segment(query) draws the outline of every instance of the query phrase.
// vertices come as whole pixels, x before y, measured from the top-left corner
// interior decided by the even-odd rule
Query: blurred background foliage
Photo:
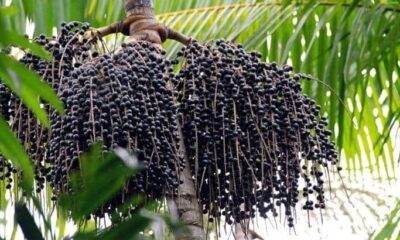
[[[156,1],[155,10],[159,21],[202,42],[220,38],[242,43],[247,50],[258,50],[266,61],[293,65],[295,71],[310,74],[314,78],[304,83],[304,92],[316,100],[326,115],[341,153],[341,159],[347,171],[345,178],[346,185],[357,184],[354,188],[348,187],[353,202],[349,206],[342,203],[340,213],[333,213],[337,217],[346,217],[352,221],[362,219],[364,226],[356,231],[367,231],[371,238],[382,239],[390,235],[394,240],[399,233],[399,203],[390,206],[390,201],[373,186],[396,184],[399,171],[399,161],[400,77],[400,1],[366,1],[361,0],[347,1],[291,1],[185,0]],[[62,21],[75,21],[90,22],[93,27],[108,25],[124,18],[123,1],[97,0],[0,0],[0,26],[3,32],[0,36],[0,78],[18,94],[44,124],[46,124],[46,114],[40,107],[37,100],[39,96],[62,112],[62,107],[50,89],[42,84],[36,75],[28,72],[7,55],[11,46],[27,49],[43,57],[47,57],[45,52],[21,36],[27,33],[31,37],[43,33],[49,36],[56,33],[58,27]],[[28,159],[16,142],[4,121],[0,120],[0,150],[28,173],[32,171]],[[352,216],[360,204],[378,220],[369,225],[364,222],[364,212],[356,212],[360,217]],[[105,38],[111,49],[115,49],[126,37],[119,35]],[[164,45],[170,57],[174,55],[181,45],[174,42],[168,42]],[[382,204],[392,209],[383,216],[377,210]],[[370,228],[387,219],[383,229],[374,231]],[[26,174],[26,187],[27,191],[34,175]],[[1,188],[2,203],[5,198],[5,189]],[[391,199],[399,200],[399,194],[392,194]],[[339,184],[337,192],[343,192],[343,186]],[[346,197],[337,197],[342,201],[349,201]]]

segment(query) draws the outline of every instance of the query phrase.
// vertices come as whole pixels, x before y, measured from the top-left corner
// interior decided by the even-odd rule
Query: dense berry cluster
[[[188,158],[204,213],[208,213],[211,221],[224,215],[227,223],[239,222],[244,219],[255,217],[257,213],[266,218],[269,211],[274,217],[283,209],[289,226],[293,226],[294,208],[299,201],[299,193],[306,199],[302,209],[325,208],[324,189],[324,176],[329,167],[337,164],[337,153],[333,144],[329,139],[331,133],[327,128],[326,118],[320,116],[320,107],[312,100],[301,93],[300,77],[288,66],[279,67],[274,63],[264,63],[259,60],[260,56],[257,52],[247,53],[242,47],[220,40],[215,44],[201,45],[195,42],[178,53],[178,59],[183,66],[173,81],[177,90],[177,100],[180,105],[180,119]],[[299,187],[302,179],[304,188]]]
[[[88,60],[91,43],[83,37],[85,31],[90,28],[88,24],[81,24],[77,22],[73,22],[68,24],[62,23],[60,34],[49,39],[43,35],[41,35],[32,41],[44,47],[53,57],[52,61],[47,61],[28,52],[19,61],[41,76],[43,80],[48,83],[57,91],[58,91],[60,81],[71,72],[74,67],[74,62],[80,62]],[[4,84],[0,82],[0,110],[2,115],[10,124],[12,129],[20,140],[25,146],[30,157],[34,162],[35,169],[36,191],[39,192],[44,188],[45,179],[51,179],[50,168],[45,166],[44,160],[45,158],[45,146],[49,138],[49,131],[43,127],[37,120],[32,112],[25,107],[21,100],[14,96]],[[10,171],[17,172],[11,166],[9,162],[1,158],[0,165],[10,166],[1,171],[8,170],[2,174],[9,177],[9,182],[12,182]],[[42,104],[45,109],[49,111],[49,106],[43,102]],[[10,183],[6,187],[11,188]]]
[[[179,137],[176,125],[176,110],[173,100],[173,93],[165,87],[173,73],[170,62],[165,59],[165,52],[147,43],[140,43],[125,45],[115,54],[99,54],[103,49],[98,49],[95,41],[88,39],[86,35],[89,25],[74,22],[62,24],[60,34],[49,39],[42,35],[33,40],[50,52],[53,57],[52,61],[46,61],[30,53],[25,54],[20,61],[40,75],[44,81],[51,85],[65,105],[65,114],[61,116],[44,102],[43,107],[50,112],[51,127],[49,131],[43,127],[17,97],[13,95],[5,85],[0,84],[0,112],[25,146],[35,168],[36,191],[40,192],[44,187],[46,180],[52,186],[55,200],[57,195],[70,192],[70,172],[80,169],[78,159],[81,153],[86,152],[93,143],[100,141],[104,144],[104,153],[119,146],[135,150],[146,170],[127,182],[127,188],[95,214],[102,217],[105,212],[113,212],[126,199],[136,193],[144,193],[145,197],[152,199],[162,196],[167,192],[172,193],[179,183],[178,172],[185,164],[179,153]],[[0,177],[7,180],[7,188],[11,188],[12,174],[18,172],[7,160],[0,158]]]
[[[0,84],[0,113],[8,122],[27,150],[35,166],[36,189],[39,193],[48,181],[53,189],[55,201],[57,195],[71,192],[70,173],[79,169],[79,157],[95,143],[102,142],[104,152],[120,147],[136,151],[145,170],[127,181],[125,189],[95,213],[96,217],[103,217],[105,213],[112,213],[133,194],[142,193],[148,200],[174,193],[179,183],[179,174],[185,162],[180,153],[178,126],[181,126],[186,155],[204,213],[208,213],[210,222],[223,216],[229,224],[260,215],[266,218],[270,212],[275,218],[282,210],[289,226],[293,226],[295,211],[300,195],[304,196],[303,209],[325,208],[324,189],[324,180],[338,162],[338,157],[333,143],[329,140],[331,133],[327,128],[327,120],[320,115],[320,107],[311,99],[301,93],[300,75],[293,72],[291,67],[261,62],[259,53],[254,52],[248,53],[241,46],[220,40],[208,45],[201,45],[195,41],[178,53],[177,59],[170,61],[166,59],[164,51],[146,42],[137,42],[123,45],[116,53],[105,53],[104,49],[98,49],[98,42],[87,38],[88,24],[73,23],[63,23],[59,35],[50,39],[42,35],[34,40],[52,53],[53,61],[45,61],[27,52],[20,61],[42,76],[43,80],[51,85],[65,105],[65,114],[61,116],[46,104],[41,104],[50,114],[51,129],[47,130],[37,121],[32,113],[4,85]],[[18,171],[7,161],[0,156],[0,178],[7,181],[7,188],[11,188],[12,174]],[[179,73],[174,73],[172,67],[179,64]]]
[[[3,84],[0,83],[0,115],[2,116],[4,120],[9,121],[10,119],[10,109],[9,105],[11,98],[12,95],[8,88]]]
[[[112,55],[106,54],[73,70],[69,76],[65,78],[62,84],[60,93],[61,99],[65,104],[65,116],[61,116],[54,112],[51,116],[52,126],[52,137],[49,143],[49,148],[47,160],[52,166],[52,184],[56,193],[69,191],[69,186],[68,172],[79,169],[79,156],[90,148],[92,144],[99,141],[103,142],[103,150],[108,151],[120,147],[135,150],[140,160],[147,170],[126,182],[127,187],[102,211],[114,210],[125,200],[135,193],[144,193],[150,200],[164,195],[167,189],[171,194],[178,185],[178,176],[179,168],[183,168],[181,157],[178,153],[179,145],[179,137],[176,125],[176,113],[172,90],[166,89],[166,82],[172,73],[171,65],[165,60],[164,52],[147,43],[132,43],[122,47],[117,54]]]
[[[1,116],[7,121],[11,120],[10,119],[10,104],[9,106],[12,96],[12,95],[9,90],[6,86],[0,83],[0,116]],[[12,185],[11,184],[13,180],[12,178],[12,174],[15,170],[9,161],[6,161],[0,154],[0,180],[2,180],[6,182],[6,189],[10,189]]]

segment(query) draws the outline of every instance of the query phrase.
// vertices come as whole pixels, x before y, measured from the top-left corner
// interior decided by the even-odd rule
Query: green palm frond
[[[391,239],[399,239],[400,233],[399,225],[400,223],[400,200],[394,207],[388,218],[386,222],[381,229],[378,229],[373,235],[370,239],[378,240]]]

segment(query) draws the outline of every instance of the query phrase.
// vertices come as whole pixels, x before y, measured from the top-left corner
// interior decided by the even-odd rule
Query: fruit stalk
[[[139,19],[132,22],[129,27],[129,34],[132,39],[139,40],[143,40],[158,44],[162,43],[161,37],[158,31],[153,28],[158,25],[155,18],[154,9],[152,0],[124,0],[125,11],[128,18],[134,16],[140,17]]]

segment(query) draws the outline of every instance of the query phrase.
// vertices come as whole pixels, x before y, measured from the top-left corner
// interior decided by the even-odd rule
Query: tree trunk
[[[178,188],[178,196],[172,199],[168,199],[168,205],[171,206],[172,213],[175,209],[176,214],[182,222],[186,224],[189,230],[189,234],[183,234],[178,237],[179,240],[206,240],[206,235],[203,226],[203,215],[196,195],[196,191],[193,180],[192,181],[189,165],[188,163],[184,169],[180,174],[180,177],[183,182]],[[127,17],[140,16],[139,20],[135,20],[129,27],[129,35],[134,39],[146,40],[155,44],[162,44],[162,37],[159,32],[155,30],[157,24],[154,12],[154,0],[124,0]],[[180,147],[182,152],[185,152],[182,133],[180,133],[181,137]]]
[[[178,196],[173,200],[176,205],[177,210],[179,219],[185,223],[189,229],[189,233],[183,235],[178,238],[180,240],[202,240],[206,239],[206,235],[203,226],[203,216],[201,208],[198,200],[196,196],[196,189],[193,181],[191,175],[189,163],[187,163],[183,171],[180,175],[180,177],[183,182],[178,188]],[[181,151],[185,153],[185,147],[183,141],[183,137],[180,124],[179,126],[180,132],[180,145]],[[186,154],[185,156],[186,160],[187,160]]]
[[[157,44],[161,44],[162,42],[161,37],[158,31],[154,29],[157,24],[155,17],[153,0],[124,0],[125,10],[127,17],[131,17],[138,16],[138,19],[134,19],[129,27],[129,35],[134,39],[145,40]]]

